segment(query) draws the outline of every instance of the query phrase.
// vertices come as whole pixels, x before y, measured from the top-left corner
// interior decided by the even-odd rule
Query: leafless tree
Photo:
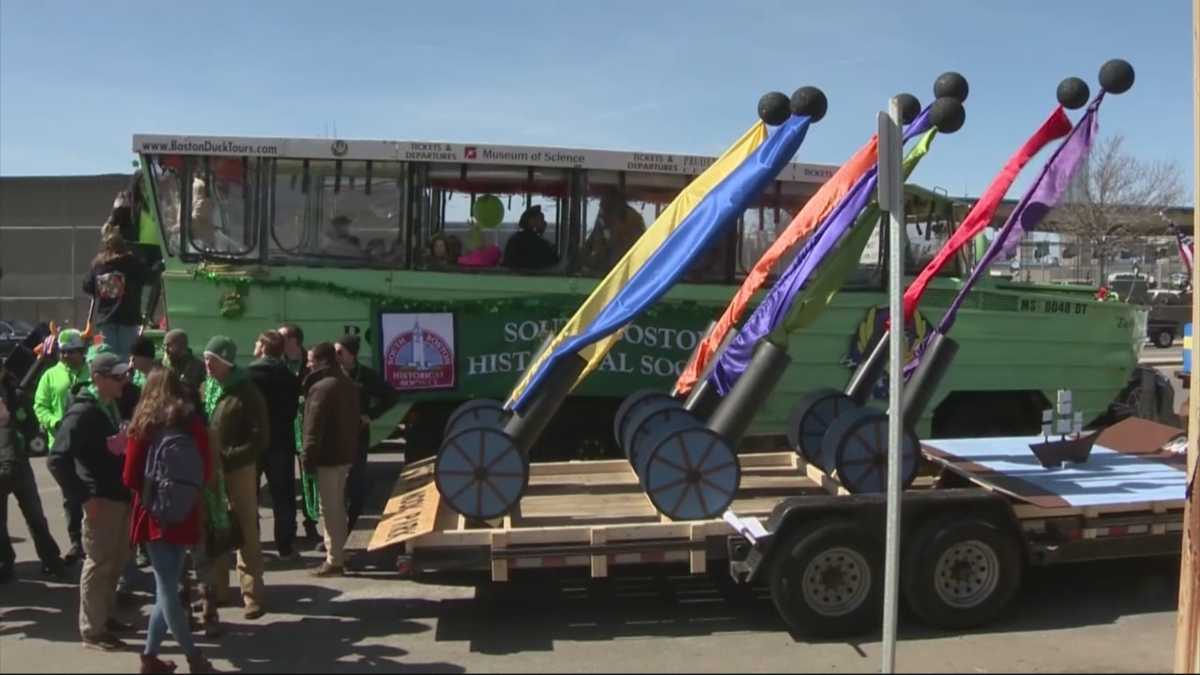
[[[1180,166],[1173,162],[1138,159],[1124,150],[1124,138],[1120,133],[1100,139],[1093,149],[1085,166],[1080,170],[1050,224],[1061,233],[1074,236],[1079,243],[1079,252],[1090,251],[1091,257],[1099,261],[1100,285],[1106,282],[1106,263],[1118,252],[1140,237],[1165,233],[1164,223],[1157,213],[1166,207],[1180,204],[1185,194]]]

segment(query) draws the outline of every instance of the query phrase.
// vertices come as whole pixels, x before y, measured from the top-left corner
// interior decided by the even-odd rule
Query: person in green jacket
[[[73,329],[67,329],[60,332],[58,338],[59,362],[41,375],[35,392],[34,403],[34,411],[39,423],[48,437],[52,437],[59,427],[66,410],[71,390],[78,382],[88,380],[88,374],[85,362],[86,346],[80,332]]]
[[[220,455],[229,504],[241,530],[243,541],[238,553],[237,569],[240,577],[245,617],[252,620],[263,616],[263,585],[264,564],[258,526],[258,466],[270,441],[268,410],[265,399],[243,369],[236,366],[237,349],[232,339],[218,335],[210,339],[204,351],[204,361],[209,377],[205,384],[204,399],[209,428],[210,447],[214,453]],[[217,566],[215,582],[217,597],[224,595],[222,586],[228,583],[227,566]]]
[[[293,432],[296,440],[295,449],[301,478],[303,517],[303,523],[306,539],[317,542],[316,549],[320,550],[325,545],[317,529],[317,523],[320,518],[320,503],[317,477],[315,473],[305,469],[299,460],[302,453],[302,424],[304,405],[304,393],[302,387],[298,403],[298,412],[293,423]],[[304,334],[302,329],[294,323],[285,323],[276,330],[285,340],[285,354],[284,359],[289,369],[302,384],[308,375],[307,350],[304,346]]]
[[[41,375],[34,397],[34,412],[38,422],[46,433],[48,438],[53,439],[64,417],[72,389],[90,380],[85,364],[86,348],[80,331],[69,329],[60,332],[58,336],[59,363]],[[86,492],[76,470],[75,457],[68,452],[66,447],[52,444],[47,459],[48,469],[63,493],[63,506],[70,546],[63,560],[68,565],[83,559],[82,532],[83,508]]]

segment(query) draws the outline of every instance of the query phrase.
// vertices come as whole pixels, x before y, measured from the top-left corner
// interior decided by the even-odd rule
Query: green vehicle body
[[[308,345],[354,331],[363,334],[369,347],[359,358],[383,372],[385,346],[379,338],[381,314],[450,314],[453,318],[454,383],[446,388],[404,392],[402,404],[372,425],[373,442],[393,434],[402,421],[409,460],[435,453],[447,417],[463,401],[479,398],[504,400],[546,335],[571,316],[598,281],[594,277],[497,272],[455,272],[297,265],[258,261],[185,261],[163,249],[162,289],[168,326],[186,330],[196,343],[218,333],[234,338],[246,363],[257,333],[289,321],[301,325]],[[961,344],[959,354],[920,421],[921,436],[1036,434],[1042,411],[1060,388],[1072,390],[1076,408],[1090,418],[1101,416],[1128,380],[1145,334],[1146,310],[1125,303],[1096,301],[1094,288],[1025,284],[987,279],[966,299],[952,336]],[[729,302],[737,284],[682,283],[631,325],[604,365],[574,392],[533,451],[535,459],[617,456],[611,430],[613,412],[624,397],[643,388],[669,392],[699,338]],[[791,366],[749,430],[747,446],[774,444],[785,431],[793,403],[806,392],[823,387],[843,388],[888,302],[881,284],[865,283],[845,288],[810,329],[790,339]],[[960,277],[937,277],[924,298],[913,332],[919,335],[936,323],[959,287]],[[157,208],[142,213],[142,245],[155,248],[161,240]],[[939,201],[926,190],[910,185],[910,199]],[[156,186],[147,178],[146,189],[153,194]],[[154,158],[142,155],[143,167]]]

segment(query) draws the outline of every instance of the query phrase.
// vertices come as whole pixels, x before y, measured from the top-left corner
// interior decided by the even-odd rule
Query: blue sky
[[[956,194],[978,194],[1008,155],[1052,109],[1055,85],[1069,74],[1085,78],[1095,91],[1098,68],[1109,57],[1127,58],[1138,72],[1134,90],[1106,102],[1101,114],[1101,133],[1121,132],[1139,158],[1178,162],[1192,185],[1191,4],[1185,0],[1060,2],[1017,0],[983,3],[958,0],[787,2],[397,2],[30,2],[0,1],[0,175],[62,174],[128,171],[134,132],[321,137],[365,138],[466,141],[717,154],[754,119],[757,98],[766,91],[818,85],[829,95],[829,114],[810,134],[797,159],[838,165],[872,132],[875,113],[894,92],[910,91],[927,103],[936,74],[954,68],[970,79],[967,124],[959,134],[942,140],[914,180]]]

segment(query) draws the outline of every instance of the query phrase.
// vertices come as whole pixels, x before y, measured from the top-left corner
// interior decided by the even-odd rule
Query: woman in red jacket
[[[142,494],[148,452],[165,432],[179,430],[189,433],[202,458],[205,482],[211,474],[212,464],[205,424],[191,405],[180,382],[164,369],[156,369],[149,375],[131,424],[123,474],[124,484],[134,493],[130,538],[133,545],[146,544],[156,581],[156,600],[150,618],[145,648],[141,660],[141,673],[169,673],[174,671],[175,663],[159,660],[157,655],[168,628],[186,654],[191,672],[211,672],[211,665],[194,644],[189,621],[178,592],[187,548],[199,542],[203,500],[199,497],[190,515],[181,522],[169,525],[158,522],[142,504]]]

